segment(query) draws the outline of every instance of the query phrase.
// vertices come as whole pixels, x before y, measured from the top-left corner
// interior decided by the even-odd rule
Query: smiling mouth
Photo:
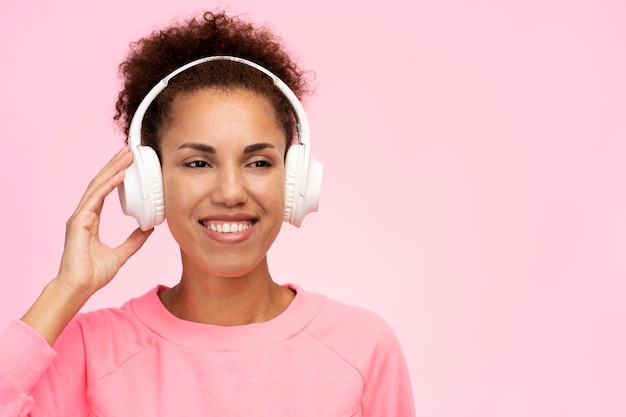
[[[209,221],[201,223],[206,228],[214,232],[221,233],[236,233],[241,232],[250,228],[253,224],[253,222],[220,222]]]

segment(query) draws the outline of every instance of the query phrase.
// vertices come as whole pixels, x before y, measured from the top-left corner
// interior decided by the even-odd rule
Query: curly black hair
[[[148,91],[172,71],[194,60],[208,56],[229,55],[247,59],[264,67],[277,76],[291,88],[299,99],[310,92],[306,71],[301,71],[285,49],[282,40],[266,27],[257,26],[237,16],[229,16],[223,11],[214,12],[208,11],[201,15],[156,31],[138,41],[131,44],[129,53],[118,69],[124,83],[115,106],[116,112],[114,118],[123,132],[128,135],[132,117]],[[295,121],[290,104],[277,89],[269,77],[255,69],[237,62],[220,60],[204,63],[187,70],[175,77],[165,90],[159,94],[146,113],[143,121],[142,132],[143,144],[153,147],[159,155],[160,132],[167,121],[172,101],[177,95],[209,87],[226,89],[243,88],[254,91],[270,99],[274,106],[281,125],[285,132],[287,149],[293,140],[295,129]]]

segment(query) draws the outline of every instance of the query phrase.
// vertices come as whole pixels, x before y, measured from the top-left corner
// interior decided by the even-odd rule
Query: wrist
[[[43,336],[51,346],[67,325],[80,310],[85,303],[93,293],[87,289],[74,286],[58,276],[48,283],[38,298],[28,311],[22,318],[23,321]]]
[[[59,273],[55,278],[48,283],[44,291],[48,290],[64,302],[71,305],[80,304],[81,307],[97,290],[85,285],[78,284],[66,277],[63,273]]]

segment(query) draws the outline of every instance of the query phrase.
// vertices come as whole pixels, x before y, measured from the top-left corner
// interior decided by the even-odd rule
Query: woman
[[[222,13],[209,13],[157,32],[135,44],[120,70],[125,82],[117,103],[117,118],[132,142],[114,156],[93,179],[67,225],[65,247],[58,276],[50,282],[22,320],[12,322],[0,340],[0,416],[169,416],[176,415],[253,416],[414,416],[410,384],[402,353],[390,328],[376,315],[308,292],[294,284],[277,285],[270,275],[266,255],[286,218],[297,225],[316,203],[292,201],[291,193],[300,198],[299,181],[292,192],[292,159],[300,160],[306,128],[296,97],[307,93],[306,80],[273,33]],[[182,274],[179,284],[171,288],[160,286],[118,308],[78,314],[85,301],[114,277],[120,268],[146,241],[153,225],[162,221],[163,213],[181,252]],[[100,213],[105,197],[119,186],[125,211],[137,216],[141,227],[119,246],[111,249],[99,241]],[[156,202],[148,207],[148,221],[132,207],[134,168],[145,162],[157,165]],[[138,134],[147,154],[132,148]],[[295,216],[293,204],[309,205]],[[168,77],[155,94],[150,89]],[[276,77],[290,87],[276,87]]]

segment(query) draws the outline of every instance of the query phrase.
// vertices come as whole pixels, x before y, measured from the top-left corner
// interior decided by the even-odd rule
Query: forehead
[[[163,141],[162,146],[167,146],[167,142],[185,140],[199,140],[258,141],[285,142],[285,133],[281,125],[275,108],[270,99],[259,93],[244,88],[231,88],[227,89],[210,87],[178,94],[173,100],[162,137]]]

